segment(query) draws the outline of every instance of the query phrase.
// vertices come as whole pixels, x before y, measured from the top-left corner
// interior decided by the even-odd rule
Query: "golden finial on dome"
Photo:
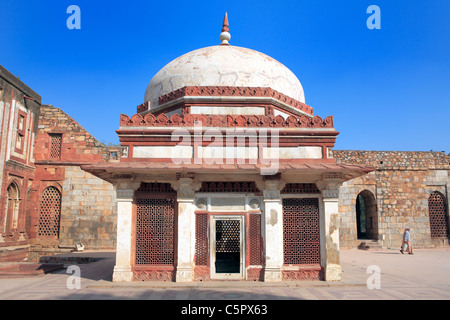
[[[225,45],[229,45],[228,41],[231,39],[231,36],[229,32],[229,26],[227,13],[226,11],[223,23],[222,32],[220,35],[220,40],[223,42],[220,44]]]

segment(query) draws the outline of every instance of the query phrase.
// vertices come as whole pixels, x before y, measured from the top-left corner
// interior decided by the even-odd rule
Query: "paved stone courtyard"
[[[190,284],[137,282],[133,283],[111,283],[114,260],[114,252],[85,252],[72,255],[102,258],[94,262],[78,264],[81,276],[78,290],[72,273],[68,273],[69,268],[56,271],[43,276],[19,278],[0,279],[0,300],[64,300],[68,299],[85,300],[105,299],[166,300],[213,300],[217,301],[230,300],[302,300],[376,300],[380,299],[389,300],[450,300],[450,248],[440,248],[438,249],[416,249],[414,255],[403,255],[397,250],[368,251],[358,250],[341,250],[341,260],[343,271],[343,278],[341,282],[292,282],[284,284],[253,282],[207,282]],[[367,273],[369,265],[369,270],[380,270],[380,277],[376,279],[377,273]],[[369,290],[368,279],[369,285],[376,287]]]

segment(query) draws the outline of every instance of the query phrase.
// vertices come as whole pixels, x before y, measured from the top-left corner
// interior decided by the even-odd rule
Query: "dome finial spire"
[[[222,32],[229,32],[229,25],[227,13],[226,11],[224,18]]]
[[[228,41],[231,39],[231,36],[229,32],[229,26],[227,13],[226,11],[224,18],[222,30],[222,32],[220,35],[220,40],[222,41],[221,45],[229,45]]]

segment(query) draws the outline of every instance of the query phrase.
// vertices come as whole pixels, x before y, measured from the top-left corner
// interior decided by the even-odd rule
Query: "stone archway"
[[[377,210],[376,201],[374,196],[372,192],[368,190],[364,190],[357,195],[356,202],[356,210],[357,232],[357,239],[369,239],[378,240],[378,229]]]

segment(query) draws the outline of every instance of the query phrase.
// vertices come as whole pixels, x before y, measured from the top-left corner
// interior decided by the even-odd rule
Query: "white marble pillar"
[[[317,184],[322,193],[323,205],[323,215],[321,221],[321,245],[324,250],[322,250],[322,267],[324,268],[326,281],[337,281],[341,280],[342,269],[340,263],[339,238],[339,228],[340,224],[339,211],[339,188],[342,184],[343,180],[340,174],[325,174]]]
[[[114,282],[126,282],[132,281],[133,275],[131,267],[131,252],[132,216],[132,212],[134,189],[116,189],[117,205],[117,234],[116,257],[116,265],[114,266],[113,277]]]
[[[264,238],[265,258],[264,281],[267,282],[277,282],[282,281],[282,274],[281,269],[283,265],[283,231],[282,208],[282,201],[280,192],[283,188],[285,183],[280,181],[278,178],[274,180],[265,180],[263,193],[264,197]]]
[[[195,192],[201,187],[201,183],[195,182],[192,176],[180,175],[176,182],[172,183],[172,187],[177,191],[178,215],[177,230],[178,228],[177,251],[176,282],[189,282],[193,281],[194,275],[195,234],[195,216],[194,212],[195,208],[194,203]]]

